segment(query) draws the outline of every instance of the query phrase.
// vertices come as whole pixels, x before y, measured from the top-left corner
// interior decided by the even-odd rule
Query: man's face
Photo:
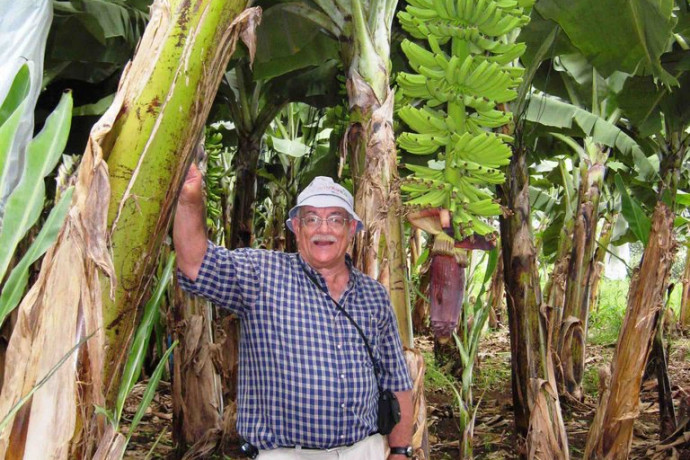
[[[295,233],[300,254],[309,265],[318,270],[334,268],[343,263],[351,239],[355,232],[357,222],[350,218],[349,214],[341,207],[317,208],[306,206],[300,208],[298,215],[292,222]],[[326,221],[330,218],[331,222]]]

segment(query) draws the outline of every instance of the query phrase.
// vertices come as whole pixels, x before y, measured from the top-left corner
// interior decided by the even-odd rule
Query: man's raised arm
[[[202,174],[193,163],[188,172],[178,199],[173,226],[173,241],[176,253],[177,264],[180,271],[195,282],[207,248],[207,238],[204,219],[205,215],[205,207],[202,194],[202,185],[203,181]]]

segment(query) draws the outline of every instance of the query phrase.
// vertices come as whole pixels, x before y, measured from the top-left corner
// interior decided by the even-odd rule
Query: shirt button
[[[337,344],[337,349],[341,349],[342,347],[343,346],[339,344],[338,346]]]
[[[345,438],[345,435],[341,435],[340,438]]]
[[[343,375],[342,373],[340,376],[341,379],[344,379],[345,377],[344,373]]]
[[[343,402],[341,405],[341,408],[344,408],[345,406],[345,405]]]

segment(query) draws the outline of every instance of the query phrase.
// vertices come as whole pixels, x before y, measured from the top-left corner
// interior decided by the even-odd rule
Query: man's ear
[[[349,223],[350,227],[350,235],[353,239],[355,236],[358,223],[355,219],[350,219]]]

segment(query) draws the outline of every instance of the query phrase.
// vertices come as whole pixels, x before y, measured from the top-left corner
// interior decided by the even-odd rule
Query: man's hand
[[[203,177],[196,164],[192,163],[188,171],[178,199],[178,207],[183,206],[203,206],[202,186],[203,182]]]
[[[205,227],[205,208],[203,200],[202,174],[193,163],[188,172],[178,198],[178,202],[173,225],[173,240],[177,258],[177,266],[190,280],[195,281],[202,263],[207,247],[207,239]]]

